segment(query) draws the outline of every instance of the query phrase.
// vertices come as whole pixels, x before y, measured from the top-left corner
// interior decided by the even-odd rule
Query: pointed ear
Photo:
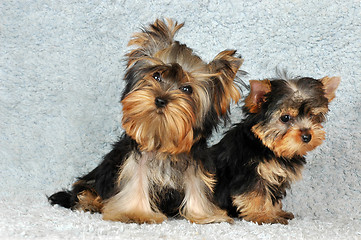
[[[234,80],[239,69],[243,62],[243,59],[234,56],[236,52],[235,50],[226,50],[221,52],[215,57],[213,61],[208,64],[210,73],[214,75],[213,79],[214,93],[214,105],[218,115],[221,116],[225,116],[229,108],[231,100],[238,102],[241,96],[239,91],[235,84]]]
[[[260,109],[262,104],[265,100],[265,95],[269,92],[271,91],[271,85],[270,81],[266,79],[267,80],[249,80],[251,89],[249,94],[245,100],[245,106],[251,114],[252,113],[257,113]]]
[[[321,81],[323,85],[324,93],[325,91],[325,96],[328,100],[328,102],[331,102],[335,97],[335,92],[340,82],[341,78],[342,77],[336,76],[338,77],[327,77],[327,76],[323,78],[322,77]]]

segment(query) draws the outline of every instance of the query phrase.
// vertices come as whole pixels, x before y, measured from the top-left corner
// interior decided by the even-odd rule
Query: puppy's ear
[[[325,95],[325,96],[328,100],[328,102],[331,102],[335,97],[335,92],[341,80],[341,77],[337,76],[338,77],[327,77],[327,76],[319,80],[322,82]]]
[[[221,52],[208,64],[210,73],[214,75],[213,79],[214,105],[216,111],[219,116],[226,116],[229,109],[231,100],[238,102],[241,96],[239,90],[235,84],[234,80],[239,69],[243,62],[243,59],[234,56],[236,52],[235,50],[226,50]]]
[[[265,95],[271,91],[271,86],[270,81],[266,79],[267,80],[250,80],[250,87],[251,89],[249,94],[245,100],[245,106],[251,114],[252,113],[257,113],[260,109],[262,104],[265,100]]]

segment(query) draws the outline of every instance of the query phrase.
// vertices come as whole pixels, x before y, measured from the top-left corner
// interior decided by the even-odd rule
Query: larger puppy
[[[167,215],[179,214],[192,222],[201,223],[232,221],[225,212],[212,203],[212,192],[215,181],[213,175],[206,171],[204,166],[210,158],[207,151],[206,141],[221,117],[226,117],[231,100],[238,101],[241,96],[234,83],[235,76],[243,60],[234,56],[235,50],[227,50],[220,53],[208,64],[203,61],[185,45],[173,40],[174,35],[183,25],[170,20],[166,22],[157,20],[141,32],[135,34],[129,45],[137,46],[127,54],[128,61],[125,79],[126,85],[121,102],[123,106],[123,117],[122,122],[125,133],[106,156],[101,164],[88,174],[79,178],[70,191],[61,191],[49,197],[51,204],[58,204],[71,209],[79,209],[102,213],[104,219],[125,222],[148,223],[159,223],[165,220]]]

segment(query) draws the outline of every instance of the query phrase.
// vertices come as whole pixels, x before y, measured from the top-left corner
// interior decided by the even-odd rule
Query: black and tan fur
[[[74,209],[78,209],[101,212],[105,220],[142,223],[160,223],[169,216],[180,215],[194,223],[231,222],[225,211],[217,207],[212,201],[212,193],[215,182],[214,176],[204,169],[210,160],[206,141],[221,118],[227,118],[230,102],[239,100],[240,94],[233,80],[243,60],[234,56],[235,50],[226,50],[218,54],[211,63],[206,63],[197,56],[185,45],[173,40],[174,35],[183,25],[170,20],[164,21],[157,20],[141,32],[135,34],[129,45],[136,47],[127,54],[127,70],[125,76],[126,86],[122,96],[123,114],[122,123],[125,133],[106,156],[99,166],[76,182],[71,191],[58,192],[49,197],[50,202]]]
[[[278,79],[257,81],[250,80],[251,91],[245,100],[244,108],[245,118],[228,131],[220,142],[212,147],[212,154],[216,168],[217,182],[215,190],[216,201],[220,207],[227,210],[230,216],[237,217],[260,224],[265,223],[278,223],[287,224],[289,219],[293,219],[293,214],[282,210],[281,200],[286,194],[286,190],[292,182],[299,180],[302,176],[301,172],[305,163],[305,155],[322,143],[325,138],[325,133],[321,124],[325,121],[329,103],[335,97],[335,93],[340,81],[340,77],[325,77],[319,80],[311,78],[298,78],[290,80]]]

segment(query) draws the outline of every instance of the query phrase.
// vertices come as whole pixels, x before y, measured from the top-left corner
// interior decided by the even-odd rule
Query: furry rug
[[[361,5],[359,0],[341,1],[317,0],[304,1],[296,0],[291,1],[275,0],[250,1],[190,0],[175,1],[165,0],[143,1],[138,0],[78,1],[73,0],[55,1],[37,0],[33,1],[3,0],[0,4],[0,212],[0,238],[11,239],[361,239],[361,166],[360,162],[361,146],[361,17]],[[119,101],[123,86],[124,62],[123,56],[128,51],[127,44],[132,34],[142,26],[152,22],[158,17],[170,17],[186,24],[175,38],[189,46],[206,61],[210,61],[219,51],[234,47],[246,59],[242,68],[250,74],[242,80],[275,77],[275,68],[287,69],[290,76],[308,76],[319,78],[326,76],[342,76],[336,99],[332,102],[326,125],[327,138],[323,145],[308,155],[302,180],[293,185],[284,202],[284,208],[295,213],[295,219],[288,225],[259,225],[238,220],[232,225],[226,223],[205,225],[190,224],[185,220],[171,219],[159,225],[141,225],[102,221],[100,215],[72,211],[49,205],[45,196],[71,185],[74,179],[95,167],[121,133],[121,108]],[[237,122],[241,118],[240,105],[233,104],[232,109],[232,121]],[[209,143],[217,142],[226,128],[221,127]]]

